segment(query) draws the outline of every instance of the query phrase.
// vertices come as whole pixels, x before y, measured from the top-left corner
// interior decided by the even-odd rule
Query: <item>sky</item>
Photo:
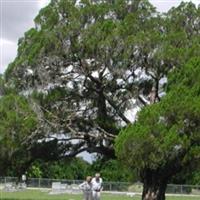
[[[29,29],[34,26],[33,20],[37,15],[40,9],[48,4],[50,0],[0,0],[0,73],[3,73],[7,67],[9,63],[13,61],[16,56],[17,52],[17,43],[19,38],[23,36],[24,32],[25,32]],[[172,6],[176,6],[180,4],[181,0],[149,0],[160,12],[164,12],[169,10]],[[192,0],[196,5],[200,4],[200,0]],[[190,0],[183,0],[188,1]]]
[[[34,22],[33,20],[37,15],[40,9],[46,5],[48,4],[49,0],[0,0],[0,73],[3,73],[10,62],[12,62],[16,56],[17,52],[17,47],[18,39],[22,37],[23,37],[24,32],[25,32],[29,29],[34,26]]]

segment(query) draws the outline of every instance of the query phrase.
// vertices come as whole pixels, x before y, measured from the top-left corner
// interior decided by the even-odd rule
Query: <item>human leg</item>
[[[96,200],[100,200],[100,192],[96,192]]]
[[[85,200],[92,200],[92,196],[91,192],[85,192],[84,196]]]
[[[97,200],[97,192],[96,191],[92,191],[92,200]]]

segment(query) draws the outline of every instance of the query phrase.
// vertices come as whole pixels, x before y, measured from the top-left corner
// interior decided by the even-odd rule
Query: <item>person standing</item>
[[[100,194],[103,188],[102,185],[103,181],[102,178],[101,178],[99,173],[96,173],[94,178],[93,178],[91,182],[92,184],[92,194],[93,200],[100,200]]]
[[[25,174],[22,174],[22,179],[21,177],[22,180],[21,187],[25,189],[27,187],[26,180],[27,182],[27,178],[26,173],[27,175],[26,171]]]
[[[81,185],[80,183],[79,187],[83,192],[84,196],[84,200],[92,200],[92,184],[91,182],[92,178],[91,176],[87,176],[86,178],[86,182],[85,180]]]

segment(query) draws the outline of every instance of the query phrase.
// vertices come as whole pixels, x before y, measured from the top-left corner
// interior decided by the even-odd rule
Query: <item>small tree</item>
[[[128,166],[138,170],[141,180],[144,185],[142,197],[143,200],[164,200],[167,183],[171,177],[194,161],[199,159],[200,155],[200,103],[200,87],[199,83],[200,77],[200,59],[193,59],[180,70],[175,70],[174,74],[170,76],[167,95],[158,103],[146,107],[140,112],[136,123],[127,127],[118,137],[115,145],[117,156]]]
[[[32,110],[29,105],[27,100],[23,97],[18,95],[12,94],[8,94],[1,97],[0,100],[0,159],[0,175],[4,176],[14,169],[15,174],[11,175],[21,175],[25,170],[27,166],[31,160],[30,151],[31,143],[30,138],[32,138],[32,135],[37,126],[37,119],[36,115]]]

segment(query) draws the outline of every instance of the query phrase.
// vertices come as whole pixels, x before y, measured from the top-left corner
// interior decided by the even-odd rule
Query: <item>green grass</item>
[[[83,199],[82,195],[73,195],[67,194],[53,195],[49,195],[47,191],[31,190],[25,190],[27,191],[11,192],[2,192],[1,190],[0,200],[81,200]],[[138,196],[130,197],[123,195],[116,195],[106,194],[102,194],[102,200],[138,200],[142,199]],[[188,197],[167,197],[166,200],[200,200],[200,197],[192,197],[186,196]]]

